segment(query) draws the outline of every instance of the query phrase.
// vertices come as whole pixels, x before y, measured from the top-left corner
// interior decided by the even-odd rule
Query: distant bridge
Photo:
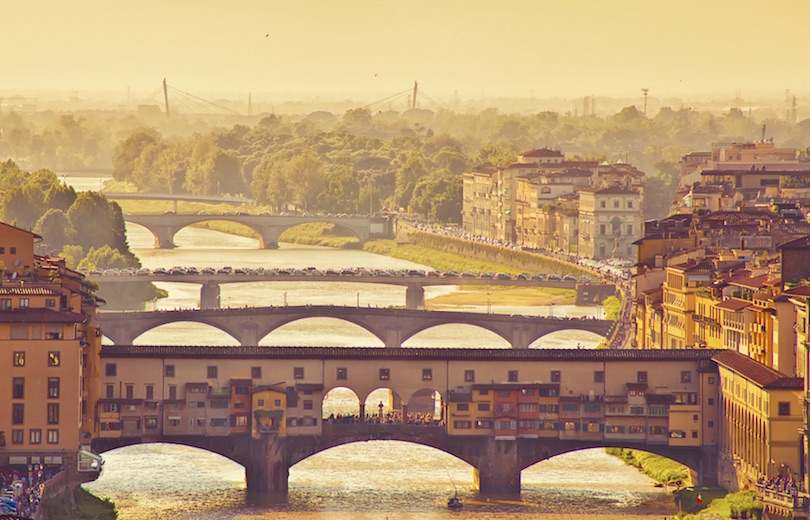
[[[176,214],[178,211],[178,201],[195,202],[211,203],[215,204],[219,203],[238,204],[252,204],[253,200],[248,198],[228,196],[161,193],[116,192],[102,192],[106,198],[114,200],[160,200],[173,201],[174,204],[173,209]]]
[[[116,344],[131,344],[142,334],[161,325],[178,322],[195,322],[209,325],[227,333],[243,346],[257,345],[261,339],[283,325],[306,318],[319,317],[337,318],[357,325],[374,335],[388,348],[399,348],[407,340],[418,333],[438,325],[453,324],[468,324],[478,326],[493,332],[510,343],[513,349],[526,349],[536,340],[550,333],[562,330],[583,330],[606,337],[616,322],[596,319],[564,319],[464,312],[434,311],[420,311],[404,309],[327,306],[285,306],[210,310],[190,310],[139,312],[100,312],[97,316],[104,335]]]
[[[225,221],[243,224],[255,232],[259,240],[259,248],[278,249],[278,238],[287,229],[305,223],[320,222],[331,223],[354,234],[361,241],[377,238],[389,238],[393,236],[392,222],[387,217],[354,217],[281,215],[215,214],[194,215],[178,213],[162,214],[123,214],[124,221],[143,226],[154,235],[156,248],[169,249],[174,247],[173,238],[178,231],[192,224],[210,221]]]
[[[578,299],[585,303],[592,303],[592,299],[587,302],[579,294],[587,291],[589,287],[600,287],[596,285],[579,284],[575,281],[551,280],[527,280],[469,277],[452,277],[406,276],[401,275],[385,276],[368,272],[362,275],[304,274],[279,274],[268,271],[264,274],[151,274],[122,276],[114,275],[88,275],[86,279],[103,287],[115,285],[119,286],[139,282],[166,282],[195,283],[201,285],[200,302],[200,309],[220,309],[220,285],[231,283],[282,282],[319,282],[368,283],[406,286],[406,309],[424,309],[424,287],[445,285],[498,285],[574,289],[578,289]],[[611,293],[615,291],[615,287],[611,286]]]

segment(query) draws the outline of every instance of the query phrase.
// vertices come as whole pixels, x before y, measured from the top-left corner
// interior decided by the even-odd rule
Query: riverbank
[[[73,518],[79,520],[114,520],[119,516],[114,502],[109,499],[102,499],[80,486],[72,491],[72,496],[62,493],[51,499],[44,500],[40,507],[41,511],[40,516],[43,520],[63,520],[67,518]]]
[[[757,501],[753,491],[744,491],[730,494],[724,488],[697,488],[692,486],[689,468],[672,460],[652,453],[635,450],[616,448],[605,448],[606,452],[623,460],[626,464],[636,467],[643,473],[664,486],[680,483],[673,492],[673,499],[679,510],[679,515],[671,517],[680,520],[698,520],[702,518],[713,518],[711,515],[721,518],[740,518],[740,514],[744,518],[759,518],[753,515],[761,513],[762,504]]]

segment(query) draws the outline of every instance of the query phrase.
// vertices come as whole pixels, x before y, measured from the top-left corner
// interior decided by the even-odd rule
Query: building
[[[611,257],[635,259],[637,255],[635,242],[642,232],[641,195],[636,189],[614,186],[583,189],[579,192],[579,255],[588,258],[602,259]]]
[[[0,465],[22,466],[34,463],[57,466],[64,465],[71,471],[77,468],[98,470],[97,458],[85,450],[97,432],[96,412],[99,350],[101,343],[101,332],[95,325],[95,311],[100,301],[92,295],[81,274],[66,268],[64,260],[38,256],[33,253],[35,242],[41,239],[38,235],[0,222],[0,260],[4,267],[0,289],[0,340],[5,346],[0,352],[0,384],[5,397],[0,404]]]

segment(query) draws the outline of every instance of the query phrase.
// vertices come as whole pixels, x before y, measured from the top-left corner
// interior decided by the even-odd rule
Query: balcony
[[[783,516],[787,518],[806,518],[810,517],[808,510],[810,506],[810,496],[804,493],[799,493],[793,494],[778,491],[761,484],[756,484],[756,497],[762,502],[764,511],[779,516]]]

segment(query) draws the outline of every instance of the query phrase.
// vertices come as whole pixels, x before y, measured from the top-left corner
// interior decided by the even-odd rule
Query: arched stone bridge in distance
[[[473,467],[476,484],[481,492],[520,494],[521,484],[520,472],[537,463],[555,456],[584,449],[613,447],[639,450],[657,454],[675,461],[690,469],[698,485],[715,483],[716,454],[713,450],[699,447],[682,447],[623,441],[613,442],[608,440],[590,441],[521,438],[507,441],[486,437],[468,437],[450,436],[444,427],[395,424],[336,424],[324,423],[322,433],[316,436],[282,437],[264,435],[259,439],[253,439],[249,433],[231,435],[226,437],[194,435],[178,436],[157,436],[150,438],[93,439],[93,448],[98,453],[146,442],[170,443],[194,447],[222,455],[244,467],[248,488],[281,491],[287,491],[290,466],[328,449],[346,444],[376,440],[409,442],[434,448],[456,457]]]
[[[144,333],[158,326],[178,322],[194,322],[210,325],[229,334],[242,346],[258,345],[261,339],[283,325],[302,319],[316,317],[336,318],[358,325],[382,341],[386,348],[398,348],[407,340],[418,333],[439,325],[452,324],[469,324],[489,330],[509,342],[513,349],[526,349],[536,340],[550,333],[563,330],[583,330],[606,337],[616,322],[596,319],[561,319],[525,316],[443,311],[421,311],[406,309],[327,306],[286,306],[205,310],[99,312],[96,316],[105,336],[117,345],[133,344],[134,340]]]
[[[273,249],[278,248],[278,238],[286,229],[305,223],[319,222],[332,223],[354,234],[361,241],[377,238],[389,238],[393,236],[392,222],[387,217],[338,217],[283,215],[213,214],[196,215],[168,213],[169,214],[127,214],[123,216],[125,221],[143,226],[154,235],[156,248],[169,249],[174,247],[174,236],[179,230],[196,223],[211,221],[226,221],[242,224],[253,230],[258,236],[260,248]]]

